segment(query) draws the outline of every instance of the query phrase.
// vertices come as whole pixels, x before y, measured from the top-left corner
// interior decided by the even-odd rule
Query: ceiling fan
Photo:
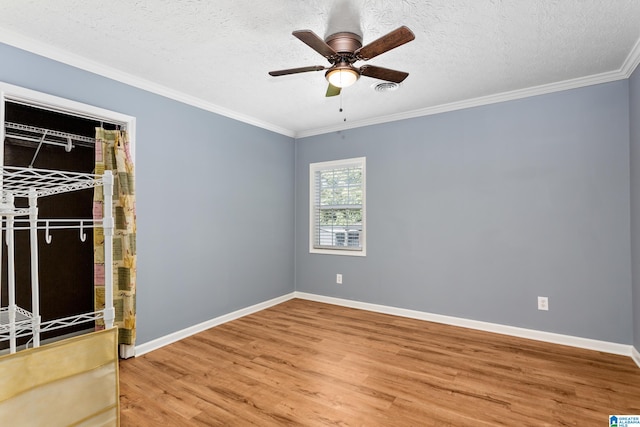
[[[272,71],[268,73],[272,76],[279,76],[306,72],[327,70],[325,76],[329,83],[326,95],[327,97],[339,95],[342,87],[347,87],[356,82],[361,75],[391,82],[400,83],[405,80],[409,73],[366,64],[359,67],[352,65],[358,61],[366,61],[415,39],[414,33],[407,26],[402,26],[362,47],[362,36],[351,32],[338,32],[330,35],[324,40],[310,30],[301,30],[291,33],[297,38],[323,56],[332,64],[328,68],[320,65]]]

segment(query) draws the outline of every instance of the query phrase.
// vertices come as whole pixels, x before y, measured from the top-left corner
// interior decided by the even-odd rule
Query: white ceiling
[[[10,44],[290,136],[298,137],[520,97],[628,77],[640,60],[640,0],[241,0],[2,0],[0,7],[0,41]],[[322,37],[334,31],[362,32],[365,44],[404,24],[416,34],[415,40],[373,59],[368,63],[411,73],[396,91],[379,93],[371,87],[381,81],[364,77],[337,97],[325,98],[327,84],[322,71],[272,78],[267,71],[311,65],[329,65],[324,58],[290,34],[293,30],[310,29]]]

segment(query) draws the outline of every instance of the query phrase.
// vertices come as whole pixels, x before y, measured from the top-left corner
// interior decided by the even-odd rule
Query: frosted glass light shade
[[[336,68],[327,72],[326,77],[330,84],[336,87],[341,88],[347,87],[352,85],[359,79],[359,75],[354,69],[350,68]]]

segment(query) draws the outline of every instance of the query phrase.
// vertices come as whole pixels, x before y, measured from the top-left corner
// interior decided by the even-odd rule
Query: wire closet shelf
[[[95,144],[95,138],[64,132],[23,124],[10,122],[5,122],[5,137],[35,142],[43,142],[48,144],[57,145],[71,148],[72,143],[77,143],[83,146],[93,147]]]
[[[113,177],[112,171],[105,171],[103,175],[53,170],[6,166],[0,166],[0,215],[7,251],[8,306],[0,308],[0,341],[10,341],[10,353],[16,352],[16,338],[32,335],[34,348],[40,346],[40,333],[81,323],[104,319],[105,327],[112,328],[115,315],[113,300],[113,277],[112,266],[113,254],[112,243],[114,223],[112,212]],[[80,229],[80,240],[84,241],[86,237],[85,228],[103,227],[104,233],[105,281],[105,309],[42,322],[39,307],[38,251],[38,230],[45,230],[45,243],[51,243],[50,229]],[[99,219],[38,219],[37,200],[42,197],[96,187],[103,186],[104,202],[103,217]],[[30,235],[32,308],[30,311],[18,306],[15,299],[14,232],[27,229]],[[15,206],[15,198],[28,198],[29,206],[24,208]]]

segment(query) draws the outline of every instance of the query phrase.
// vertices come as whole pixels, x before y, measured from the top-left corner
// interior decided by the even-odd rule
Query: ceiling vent
[[[400,85],[398,83],[390,82],[383,82],[373,85],[373,89],[377,92],[385,92],[394,91],[398,89]]]

